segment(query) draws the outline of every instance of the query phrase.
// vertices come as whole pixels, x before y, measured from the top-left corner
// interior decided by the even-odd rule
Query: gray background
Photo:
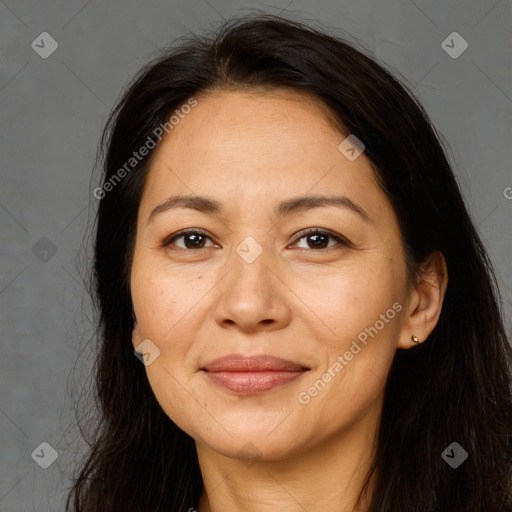
[[[387,67],[410,82],[450,147],[448,151],[470,210],[497,269],[504,299],[507,327],[510,333],[512,304],[511,234],[512,188],[511,157],[512,84],[511,1],[382,0],[276,1],[270,4],[224,0],[136,1],[107,0],[44,1],[8,0],[0,1],[0,184],[0,323],[3,353],[0,364],[0,512],[62,511],[72,460],[83,448],[72,421],[72,405],[90,375],[92,322],[90,302],[81,282],[88,258],[77,258],[97,203],[90,193],[97,184],[98,172],[91,176],[99,133],[125,82],[160,48],[187,31],[207,27],[223,18],[257,8],[317,22],[335,35],[362,42]],[[468,42],[468,49],[455,60],[440,45],[455,30]],[[30,455],[44,441],[58,452],[58,460],[43,470]],[[30,45],[43,32],[48,32],[58,43],[58,49],[45,60]],[[38,460],[48,460],[49,450],[44,447]]]

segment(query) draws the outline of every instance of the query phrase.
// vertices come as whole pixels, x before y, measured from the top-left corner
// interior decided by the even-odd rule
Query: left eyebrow
[[[283,202],[278,205],[276,213],[281,217],[288,215],[297,211],[306,210],[314,208],[335,206],[336,207],[343,207],[348,209],[355,213],[368,222],[373,222],[364,209],[349,198],[342,196],[331,196],[316,195],[312,196],[304,196],[290,199]]]

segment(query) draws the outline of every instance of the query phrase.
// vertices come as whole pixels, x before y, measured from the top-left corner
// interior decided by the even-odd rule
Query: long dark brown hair
[[[365,154],[375,166],[376,177],[398,216],[411,275],[431,251],[441,251],[446,259],[449,281],[439,323],[424,343],[410,350],[398,350],[386,382],[384,406],[377,441],[376,456],[366,481],[374,480],[370,512],[512,512],[512,350],[504,328],[498,288],[491,263],[469,215],[436,130],[414,94],[356,45],[295,21],[260,13],[225,22],[215,33],[178,40],[137,75],[110,116],[101,141],[104,185],[121,169],[178,107],[192,97],[220,88],[287,87],[314,95],[323,101],[345,132],[355,134],[365,145]],[[129,279],[138,209],[151,152],[100,195],[96,221],[92,280],[94,301],[99,313],[94,395],[100,411],[96,418],[89,418],[88,454],[78,467],[66,508],[78,512],[185,512],[197,506],[203,483],[193,440],[169,419],[155,399],[142,364],[134,355],[131,340],[133,321]],[[454,441],[467,451],[468,459],[455,470],[440,455]]]

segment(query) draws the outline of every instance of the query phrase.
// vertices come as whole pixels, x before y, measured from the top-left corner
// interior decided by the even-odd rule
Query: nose
[[[289,325],[291,318],[291,309],[286,297],[286,287],[276,274],[277,270],[271,268],[269,259],[264,251],[258,258],[250,263],[246,261],[235,252],[231,260],[231,269],[220,283],[220,295],[215,305],[214,314],[215,321],[223,328],[236,328],[246,333],[262,331],[271,331],[281,329]]]

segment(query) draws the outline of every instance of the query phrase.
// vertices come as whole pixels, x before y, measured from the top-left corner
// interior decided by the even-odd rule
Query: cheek
[[[206,280],[196,274],[192,276],[167,269],[163,267],[157,268],[143,267],[142,261],[140,267],[132,270],[131,285],[132,300],[137,317],[138,325],[142,335],[157,340],[165,344],[169,338],[172,338],[172,332],[183,324],[189,322],[193,318],[200,298],[205,296],[209,288]]]
[[[395,264],[386,262],[373,261],[369,264],[361,265],[356,268],[352,267],[342,268],[327,275],[317,276],[313,279],[305,281],[298,279],[291,285],[305,304],[316,316],[319,327],[328,327],[332,341],[343,343],[357,335],[361,330],[372,325],[401,298],[399,282],[393,269]]]
[[[312,430],[322,429],[326,435],[350,427],[367,415],[379,414],[387,377],[396,351],[400,321],[393,304],[383,303],[382,307],[375,302],[370,309],[364,308],[364,300],[359,307],[353,307],[354,315],[347,310],[340,315],[335,330],[340,334],[331,338],[331,343],[320,348],[327,352],[328,363],[314,374],[301,390],[302,394],[297,397],[304,408],[304,415],[315,425]]]
[[[197,402],[191,399],[191,375],[196,369],[192,367],[189,356],[194,346],[194,338],[198,328],[197,321],[198,315],[204,315],[199,298],[204,296],[209,287],[205,282],[205,290],[199,289],[205,279],[191,278],[179,273],[172,273],[157,269],[149,271],[145,268],[143,273],[140,268],[133,271],[131,280],[132,298],[136,314],[140,340],[149,339],[159,348],[159,354],[150,365],[145,367],[147,378],[157,401],[165,412],[174,422],[187,431],[193,432],[194,420],[198,416]]]
[[[313,335],[317,342],[321,339],[318,333],[325,331],[325,325],[329,326],[329,334],[316,349],[326,352],[325,361],[329,361],[311,379],[311,385],[315,385],[318,390],[318,397],[313,399],[321,409],[325,407],[324,416],[334,417],[355,414],[381,394],[391,364],[395,354],[401,325],[400,312],[404,307],[401,303],[400,282],[394,269],[398,262],[393,263],[387,260],[380,264],[377,260],[365,268],[341,270],[329,276],[323,276],[315,290],[308,297],[307,305],[311,307],[318,319],[315,323],[317,330]],[[330,409],[328,404],[343,403],[343,413],[336,408]]]
[[[146,367],[147,376],[157,399],[171,417],[182,416],[190,403],[190,395],[185,392],[190,386],[190,380],[196,371],[196,340],[201,327],[208,317],[208,300],[207,295],[214,283],[203,275],[172,271],[167,268],[154,268],[150,270],[141,267],[132,273],[132,297],[137,318],[138,336],[141,340],[150,339],[159,348],[159,354],[154,363]],[[175,404],[182,404],[177,409]],[[187,407],[182,406],[187,402]]]

